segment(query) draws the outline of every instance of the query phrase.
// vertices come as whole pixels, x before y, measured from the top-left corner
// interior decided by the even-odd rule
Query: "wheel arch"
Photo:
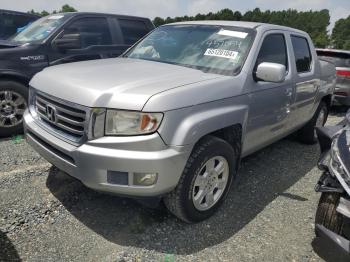
[[[165,118],[160,128],[159,132],[165,143],[169,145],[176,146],[196,145],[202,138],[208,135],[214,135],[229,142],[234,147],[233,137],[240,137],[240,142],[242,142],[242,135],[244,132],[248,116],[248,109],[247,105],[239,105],[231,104],[229,101],[221,104],[203,105],[196,108],[189,108],[176,110],[166,113]]]
[[[4,72],[0,72],[0,81],[9,81],[7,80],[18,82],[28,87],[30,80],[31,79],[27,76],[19,72],[11,71],[2,71]]]
[[[325,102],[327,106],[329,112],[329,110],[332,104],[332,94],[329,94],[327,95],[323,97],[322,97],[321,101]]]

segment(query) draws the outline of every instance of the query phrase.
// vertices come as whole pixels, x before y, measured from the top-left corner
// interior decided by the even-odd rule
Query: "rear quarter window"
[[[311,69],[311,64],[312,58],[309,45],[307,39],[303,37],[299,36],[291,36],[292,44],[294,52],[295,59],[297,71],[298,73],[309,72]]]
[[[139,20],[123,19],[118,19],[119,23],[124,39],[125,44],[132,45],[144,36],[150,31],[144,22]]]

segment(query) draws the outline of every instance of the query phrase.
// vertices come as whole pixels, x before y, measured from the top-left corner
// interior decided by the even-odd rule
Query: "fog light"
[[[155,173],[134,173],[133,179],[133,183],[134,185],[145,186],[149,186],[154,185],[157,181],[157,174]]]

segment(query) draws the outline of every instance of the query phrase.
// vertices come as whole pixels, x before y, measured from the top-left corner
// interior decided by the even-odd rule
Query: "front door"
[[[79,35],[79,47],[59,48],[55,48],[54,44],[50,45],[53,51],[49,55],[50,65],[54,65],[71,62],[90,60],[113,57],[119,56],[125,48],[119,48],[118,45],[114,45],[111,33],[109,20],[105,17],[84,17],[82,18],[78,18],[72,21],[66,26],[64,27],[63,31],[59,33],[56,39],[64,38],[70,35]]]
[[[249,95],[250,102],[249,107],[249,113],[246,131],[246,135],[243,146],[244,155],[255,151],[280,138],[285,134],[288,127],[288,123],[291,103],[293,98],[293,86],[292,75],[290,71],[286,40],[286,35],[282,32],[277,31],[267,33],[263,39],[255,64],[254,72],[259,64],[263,62],[268,62],[281,64],[285,66],[287,71],[285,80],[281,83],[275,83],[265,82],[255,79],[253,74],[250,80],[251,91]]]

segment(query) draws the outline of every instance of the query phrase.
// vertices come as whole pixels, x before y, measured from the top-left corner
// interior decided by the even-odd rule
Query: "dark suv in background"
[[[40,18],[39,16],[32,14],[25,13],[14,11],[0,9],[0,39],[6,39],[11,36],[22,30],[25,27],[36,20]]]
[[[324,49],[316,49],[319,58],[330,62],[334,63],[336,67],[337,80],[335,89],[334,94],[334,105],[350,106],[350,50]]]
[[[12,135],[22,131],[23,113],[27,107],[28,89],[28,84],[32,76],[46,67],[59,64],[78,61],[117,57],[138,40],[154,28],[152,22],[146,18],[118,15],[94,13],[66,13],[49,15],[34,22],[22,31],[6,41],[0,41],[0,137]]]

